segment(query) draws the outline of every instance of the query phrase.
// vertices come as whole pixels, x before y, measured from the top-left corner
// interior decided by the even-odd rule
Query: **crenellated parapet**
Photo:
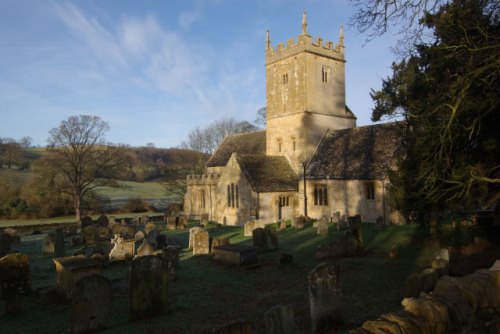
[[[215,186],[219,180],[220,178],[220,174],[209,173],[211,174],[192,175],[188,175],[187,178],[187,185],[190,186],[196,185],[201,186]]]
[[[275,47],[271,46],[269,30],[266,35],[266,65],[271,64],[276,61],[304,52],[315,54],[325,57],[345,62],[344,55],[344,35],[342,26],[340,31],[339,42],[336,44],[329,40],[325,41],[319,37],[314,38],[307,33],[307,25],[305,13],[304,12],[302,23],[302,34],[296,39],[292,38],[286,41],[286,47],[284,43],[280,43]]]

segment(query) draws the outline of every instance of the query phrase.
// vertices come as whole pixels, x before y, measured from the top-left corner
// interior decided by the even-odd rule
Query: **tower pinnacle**
[[[302,35],[307,35],[307,25],[306,12],[304,12],[302,18]]]
[[[343,26],[342,24],[340,28],[339,41],[339,45],[342,47],[344,47],[344,33]]]
[[[270,33],[268,29],[266,32],[266,49],[269,49],[270,47],[271,42],[270,39]]]

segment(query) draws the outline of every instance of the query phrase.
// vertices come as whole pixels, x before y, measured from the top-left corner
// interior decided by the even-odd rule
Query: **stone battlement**
[[[330,41],[323,42],[323,38],[317,37],[314,39],[309,35],[299,35],[296,41],[294,38],[287,40],[286,47],[283,43],[279,43],[276,47],[269,46],[266,50],[266,64],[270,64],[281,59],[293,56],[302,52],[308,52],[335,59],[345,62],[344,57],[344,48],[342,35],[339,43],[334,46],[334,43]]]
[[[187,184],[190,185],[216,185],[216,184],[220,178],[220,174],[210,173],[209,174],[193,175],[188,175],[187,178]]]

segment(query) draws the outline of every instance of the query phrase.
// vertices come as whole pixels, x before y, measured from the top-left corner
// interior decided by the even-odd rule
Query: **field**
[[[432,256],[439,246],[436,241],[430,242],[424,240],[425,233],[414,225],[390,227],[382,231],[375,230],[373,225],[363,224],[365,247],[363,253],[355,257],[338,258],[319,261],[315,259],[314,253],[318,245],[339,238],[343,232],[330,227],[329,235],[320,237],[312,226],[299,230],[289,228],[279,233],[280,249],[259,254],[260,266],[249,268],[229,266],[215,262],[211,256],[193,257],[187,248],[188,230],[165,232],[165,225],[159,224],[165,234],[178,237],[185,248],[177,274],[177,280],[169,283],[169,305],[162,315],[142,321],[130,322],[128,318],[128,285],[129,263],[125,262],[111,265],[102,270],[102,274],[110,279],[113,285],[112,309],[107,329],[102,333],[206,333],[224,324],[248,319],[258,333],[264,331],[264,313],[275,305],[284,304],[293,304],[296,321],[302,333],[310,332],[310,324],[307,274],[322,261],[341,265],[341,285],[345,325],[341,326],[342,331],[360,325],[364,320],[376,318],[380,314],[398,309],[403,296],[404,280],[412,272],[428,267]],[[22,236],[22,243],[17,250],[29,254],[32,278],[32,293],[25,297],[23,314],[18,318],[0,317],[0,327],[3,333],[53,333],[64,332],[69,303],[55,293],[55,274],[50,256],[41,256],[42,235]],[[251,238],[243,236],[243,227],[209,226],[210,237],[230,237],[231,243],[251,244]],[[279,268],[278,261],[280,253],[291,253],[294,258],[292,267],[285,270]],[[388,255],[388,251],[395,245],[399,246],[400,256],[393,260]],[[77,249],[67,249],[67,255],[74,253]],[[4,313],[1,304],[0,314]],[[191,227],[197,222],[190,222]]]

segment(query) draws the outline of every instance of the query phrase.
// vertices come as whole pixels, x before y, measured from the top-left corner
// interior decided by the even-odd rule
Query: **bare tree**
[[[121,169],[122,148],[118,146],[113,146],[105,142],[105,135],[109,130],[108,124],[97,116],[82,115],[70,117],[64,121],[58,127],[51,130],[48,140],[48,150],[54,154],[51,160],[51,177],[58,180],[58,190],[71,196],[74,206],[76,219],[79,224],[81,218],[82,198],[96,187],[109,184]]]
[[[263,107],[258,110],[256,114],[256,118],[254,121],[254,123],[258,126],[266,127],[266,107]]]
[[[24,150],[20,143],[15,140],[11,138],[0,138],[0,168],[4,165],[10,170],[13,166],[20,166],[23,161],[23,156]]]

